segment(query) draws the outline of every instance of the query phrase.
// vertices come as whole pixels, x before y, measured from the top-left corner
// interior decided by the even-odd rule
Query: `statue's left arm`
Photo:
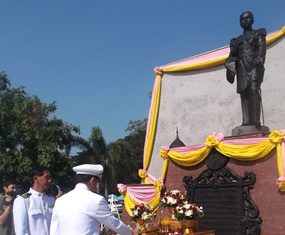
[[[264,65],[265,61],[266,53],[266,34],[267,34],[265,29],[263,28],[257,30],[258,38],[258,51],[256,60],[256,64],[260,64]]]

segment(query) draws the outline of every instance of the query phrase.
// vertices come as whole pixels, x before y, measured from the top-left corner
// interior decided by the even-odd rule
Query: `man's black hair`
[[[59,192],[59,188],[56,184],[52,184],[49,188],[47,192],[48,195],[55,197],[57,196]]]
[[[31,179],[33,183],[34,181],[34,176],[39,176],[39,177],[44,175],[45,170],[46,171],[50,172],[48,168],[41,166],[40,167],[34,168],[32,172]]]
[[[93,177],[97,178],[98,180],[101,179],[97,176],[92,175],[80,174],[76,174],[75,177],[75,179],[77,183],[86,183]]]
[[[8,186],[13,184],[16,185],[17,185],[17,184],[16,180],[12,179],[5,179],[7,180],[3,180],[3,188],[4,186],[8,187]]]

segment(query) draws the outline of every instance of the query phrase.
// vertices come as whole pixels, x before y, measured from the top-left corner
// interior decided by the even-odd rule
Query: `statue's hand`
[[[229,83],[230,81],[231,85],[234,81],[235,73],[232,71],[228,69],[227,70],[226,76]]]
[[[264,59],[261,57],[256,57],[254,62],[255,62],[256,65],[259,65],[262,64],[260,65],[264,64]]]

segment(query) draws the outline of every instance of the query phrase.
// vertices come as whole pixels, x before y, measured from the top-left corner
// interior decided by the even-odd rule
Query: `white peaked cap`
[[[84,164],[80,165],[73,167],[73,171],[77,173],[75,174],[79,174],[90,175],[99,176],[103,171],[103,166],[99,164]]]

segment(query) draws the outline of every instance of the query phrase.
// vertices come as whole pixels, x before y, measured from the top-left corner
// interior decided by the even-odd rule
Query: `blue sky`
[[[148,93],[152,91],[154,76],[153,69],[158,66],[227,45],[231,38],[240,34],[239,17],[240,13],[246,10],[250,10],[254,13],[255,21],[254,28],[265,27],[270,32],[281,29],[285,24],[285,0],[279,0],[176,0],[42,0],[10,1],[0,1],[0,27],[1,31],[0,44],[0,70],[6,72],[13,86],[24,86],[29,95],[36,95],[44,102],[48,103],[56,101],[57,107],[56,116],[69,123],[79,126],[81,130],[81,136],[85,138],[89,137],[91,128],[96,125],[101,128],[108,143],[126,135],[125,131],[129,121],[146,118],[148,114],[150,101]]]

